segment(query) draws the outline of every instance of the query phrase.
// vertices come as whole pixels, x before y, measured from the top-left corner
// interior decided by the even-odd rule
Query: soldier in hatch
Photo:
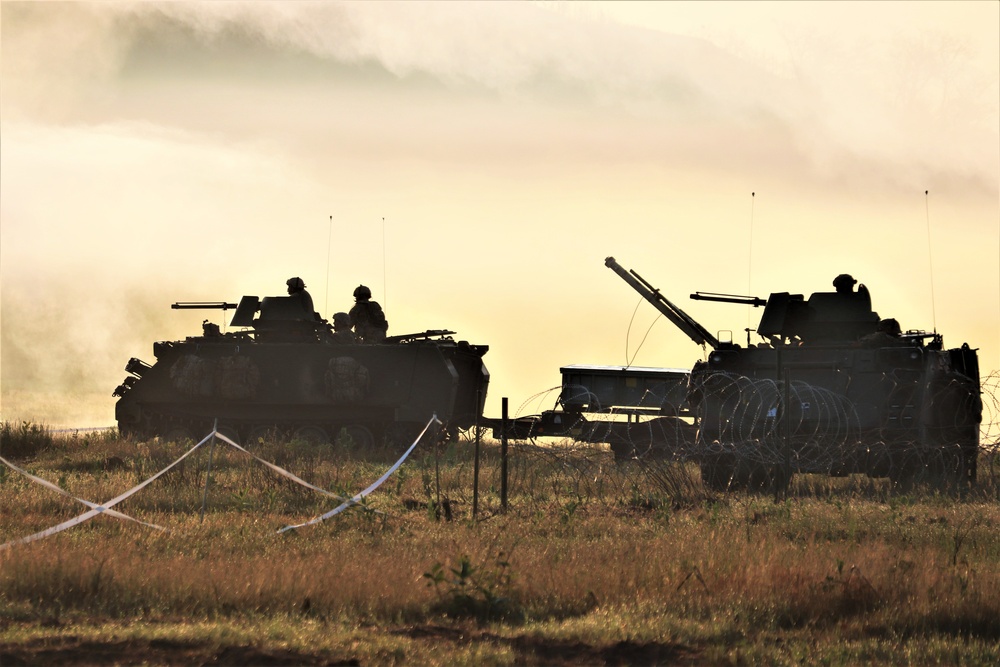
[[[377,302],[371,300],[371,290],[362,284],[354,290],[353,296],[356,302],[349,314],[355,332],[362,343],[379,343],[385,340],[388,325],[383,310]]]
[[[852,293],[857,280],[853,278],[850,274],[839,274],[833,281],[833,285],[838,293]]]
[[[854,286],[858,281],[849,274],[840,274],[833,280],[833,284],[838,294],[849,295],[856,295],[854,298],[866,309],[871,310],[871,298],[868,288],[863,284],[858,285],[857,292],[854,292]]]
[[[332,335],[333,342],[339,344],[354,344],[358,342],[358,338],[352,330],[352,323],[350,315],[345,312],[338,312],[333,315],[333,326],[334,332]]]
[[[298,299],[305,314],[303,319],[317,320],[321,319],[314,309],[313,301],[310,294],[305,289],[305,283],[300,277],[294,277],[286,280],[287,289],[289,296]]]
[[[895,345],[906,345],[907,341],[902,338],[901,326],[895,318],[888,318],[879,320],[875,332],[864,336],[860,339],[860,343],[865,346],[874,347],[881,347]]]

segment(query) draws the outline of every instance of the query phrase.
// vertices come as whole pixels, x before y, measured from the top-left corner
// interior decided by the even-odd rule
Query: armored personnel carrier
[[[125,367],[128,377],[115,389],[117,426],[123,434],[142,437],[199,438],[218,424],[218,431],[249,444],[274,434],[330,443],[347,434],[356,445],[364,447],[386,439],[400,442],[412,439],[434,414],[451,430],[470,428],[482,414],[490,376],[482,360],[489,347],[452,339],[453,331],[437,330],[385,338],[384,342],[369,344],[342,341],[320,317],[304,313],[301,300],[293,296],[266,297],[244,296],[239,303],[174,303],[173,308],[236,309],[230,325],[238,330],[223,334],[218,325],[205,320],[202,334],[181,340],[153,343],[154,364],[132,357]]]
[[[696,362],[688,378],[686,404],[696,434],[692,446],[679,442],[677,447],[699,462],[705,484],[716,489],[785,485],[794,472],[842,475],[857,473],[889,478],[904,486],[920,481],[968,483],[975,481],[982,407],[977,351],[967,344],[946,350],[941,334],[915,330],[903,332],[895,319],[883,319],[873,310],[868,290],[846,274],[833,281],[837,291],[811,294],[772,293],[768,298],[700,293],[690,298],[763,307],[754,342],[748,329],[746,346],[716,337],[639,276],[608,257],[605,263],[694,341],[707,349],[707,360]]]

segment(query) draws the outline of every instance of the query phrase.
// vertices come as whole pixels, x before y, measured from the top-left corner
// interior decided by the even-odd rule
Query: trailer
[[[568,365],[560,368],[562,381],[555,407],[540,414],[515,418],[508,422],[507,437],[517,439],[530,439],[540,437],[571,438],[579,442],[608,444],[618,459],[647,455],[657,449],[665,451],[694,443],[694,416],[686,404],[687,387],[690,373],[684,369],[585,365]],[[503,430],[500,420],[490,420],[494,437],[501,437]]]

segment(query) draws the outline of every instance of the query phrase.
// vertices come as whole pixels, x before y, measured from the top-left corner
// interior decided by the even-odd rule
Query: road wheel
[[[627,461],[637,458],[637,453],[634,445],[626,440],[616,438],[609,441],[609,447],[613,454],[615,461]]]
[[[242,444],[240,434],[238,430],[235,426],[228,424],[221,424],[216,429],[217,433],[227,438],[238,445]]]
[[[161,437],[161,442],[169,442],[181,444],[194,442],[194,437],[192,431],[187,427],[179,425],[175,425],[166,429]]]
[[[709,490],[722,492],[730,490],[735,485],[737,489],[739,484],[736,480],[736,468],[732,461],[727,458],[719,457],[714,457],[713,459],[700,462],[700,467],[703,483]]]
[[[370,450],[374,447],[375,439],[370,429],[366,426],[358,424],[351,424],[342,428],[337,439],[338,443],[353,450],[360,451]]]
[[[310,444],[329,444],[330,440],[329,436],[325,430],[320,427],[311,425],[298,427],[293,433],[292,439],[301,441]]]
[[[903,452],[897,455],[889,474],[893,489],[900,493],[909,493],[921,487],[946,493],[962,493],[975,481],[975,457],[958,445],[954,445],[920,451]]]
[[[750,463],[731,455],[714,457],[700,464],[703,483],[706,487],[714,491],[746,491],[758,493],[780,491],[787,488],[792,476],[783,465],[767,465],[760,463]]]
[[[266,444],[272,444],[276,442],[280,439],[280,432],[276,426],[272,425],[258,425],[249,429],[245,446],[249,448],[259,447]]]
[[[388,426],[385,430],[385,439],[387,444],[394,448],[409,448],[421,433],[424,427],[424,424],[405,422],[397,422]]]

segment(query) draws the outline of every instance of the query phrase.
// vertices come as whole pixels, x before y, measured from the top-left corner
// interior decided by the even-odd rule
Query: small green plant
[[[827,575],[821,585],[821,590],[830,596],[827,606],[826,612],[839,617],[855,615],[868,612],[875,609],[883,603],[883,597],[870,581],[856,566],[852,565],[845,574],[845,562],[837,557],[836,562],[837,576]]]
[[[500,620],[511,621],[523,620],[523,612],[513,600],[511,592],[510,564],[501,552],[491,568],[475,567],[468,555],[462,555],[452,566],[447,568],[439,562],[434,564],[431,569],[423,574],[428,586],[433,588],[438,599],[433,607],[435,611],[454,618],[471,618],[481,622]]]
[[[4,420],[0,426],[0,455],[12,459],[21,459],[30,458],[47,449],[53,445],[53,436],[47,427],[25,421],[15,424]]]
[[[253,510],[255,502],[255,499],[248,489],[241,489],[231,493],[230,496],[236,507],[243,511]]]
[[[980,521],[978,517],[974,517],[970,519],[964,519],[958,523],[954,530],[952,538],[953,542],[953,547],[951,555],[951,562],[952,566],[958,566],[959,562],[959,555],[965,542],[973,530],[979,525]]]

